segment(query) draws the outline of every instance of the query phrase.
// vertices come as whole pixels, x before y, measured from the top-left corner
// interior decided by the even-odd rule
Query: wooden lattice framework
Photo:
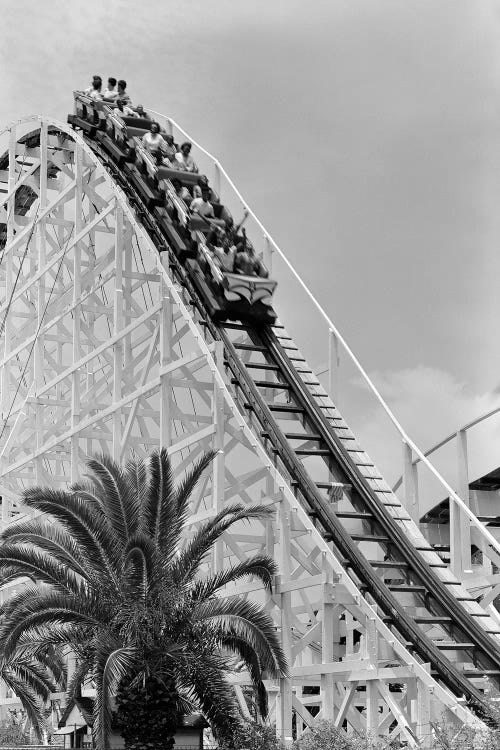
[[[419,663],[391,633],[368,600],[357,589],[269,459],[252,427],[250,414],[241,414],[234,402],[219,343],[209,339],[189,305],[186,293],[171,277],[166,253],[160,255],[119,189],[83,140],[65,125],[34,117],[3,130],[6,154],[0,177],[0,222],[6,226],[5,246],[0,261],[0,376],[1,380],[0,479],[3,524],[9,524],[25,512],[17,500],[22,489],[36,482],[61,488],[77,478],[88,455],[105,451],[120,461],[132,452],[141,455],[160,445],[169,446],[178,475],[209,446],[219,450],[213,469],[194,497],[190,529],[232,500],[270,503],[276,508],[275,521],[242,527],[226,534],[209,564],[216,569],[261,550],[273,555],[281,568],[271,597],[251,582],[231,589],[234,593],[258,598],[273,616],[291,666],[291,678],[268,683],[278,734],[290,742],[294,715],[298,734],[317,717],[330,719],[351,731],[402,738],[411,747],[432,748],[431,722],[443,718],[459,723],[481,724],[466,708],[432,678],[426,665]],[[244,688],[248,678],[244,673],[234,673],[234,687],[244,713],[248,713]],[[23,143],[23,134],[40,127],[40,146]]]

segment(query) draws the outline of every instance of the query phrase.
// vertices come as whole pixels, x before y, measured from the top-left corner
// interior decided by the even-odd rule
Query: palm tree
[[[172,746],[179,714],[199,707],[219,739],[228,742],[240,721],[238,706],[226,677],[238,659],[247,669],[263,716],[268,712],[262,673],[272,678],[287,673],[287,666],[272,619],[260,606],[246,599],[223,595],[226,586],[251,575],[270,590],[277,570],[274,561],[262,553],[204,578],[200,570],[213,546],[235,522],[268,518],[272,508],[231,504],[202,524],[184,544],[191,492],[215,455],[209,452],[195,464],[178,487],[174,486],[171,464],[166,450],[159,450],[145,460],[131,460],[122,468],[105,455],[88,461],[88,478],[65,491],[36,487],[24,491],[24,504],[44,515],[16,523],[4,530],[0,550],[0,566],[12,575],[27,576],[38,581],[8,601],[0,627],[0,648],[10,655],[17,646],[68,645],[77,656],[77,666],[68,689],[77,696],[82,683],[90,677],[96,686],[93,728],[97,748],[107,746],[114,705],[125,742],[128,748],[140,748],[152,743],[167,749]]]
[[[38,740],[42,741],[47,728],[46,723],[45,706],[51,694],[64,686],[65,682],[65,667],[60,654],[51,647],[36,649],[17,648],[9,657],[0,658],[0,680],[17,696],[29,720]]]

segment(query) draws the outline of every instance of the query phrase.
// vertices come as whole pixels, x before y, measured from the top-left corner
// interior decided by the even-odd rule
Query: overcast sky
[[[246,198],[302,274],[409,430],[425,447],[481,410],[500,402],[500,298],[500,15],[498,3],[486,0],[149,0],[138,3],[127,0],[46,0],[1,0],[2,40],[0,47],[0,125],[26,114],[45,113],[63,120],[72,107],[71,89],[86,86],[93,72],[127,78],[132,98],[172,116],[221,160]],[[361,397],[355,421],[371,447],[380,442],[377,421]]]

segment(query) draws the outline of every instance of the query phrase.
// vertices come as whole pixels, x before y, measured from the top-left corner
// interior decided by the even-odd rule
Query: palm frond
[[[249,521],[253,519],[262,520],[267,518],[275,512],[271,506],[256,505],[252,506],[245,506],[241,504],[233,504],[225,508],[210,520],[200,526],[192,539],[184,548],[177,559],[170,567],[173,579],[179,582],[186,583],[194,578],[204,557],[216,542],[231,526],[239,521]]]
[[[138,517],[140,518],[141,510],[147,501],[149,490],[149,486],[150,478],[146,461],[141,458],[130,458],[125,465],[125,475],[128,487],[130,488]]]
[[[149,466],[149,484],[147,498],[141,509],[141,527],[145,533],[151,537],[158,548],[162,533],[170,534],[172,529],[172,523],[174,519],[174,512],[173,503],[174,489],[172,468],[166,449],[162,448],[153,452],[150,457]]]
[[[42,741],[43,735],[45,728],[45,720],[43,707],[37,697],[35,693],[12,673],[8,673],[2,676],[7,686],[13,691],[20,701],[30,721],[38,740]]]
[[[154,542],[148,535],[141,533],[136,533],[131,538],[125,549],[124,570],[125,570],[124,583],[124,595],[128,598],[135,597],[144,600],[150,585],[154,580],[160,571]]]
[[[236,654],[243,662],[249,673],[257,699],[257,704],[259,712],[262,717],[266,719],[268,708],[267,692],[262,680],[262,671],[259,658],[253,647],[247,641],[233,634],[226,634],[221,636],[220,641],[221,646],[232,654]]]
[[[94,720],[94,716],[89,716],[84,706],[82,711],[81,697],[83,685],[86,679],[92,672],[94,661],[93,657],[88,658],[76,663],[73,674],[67,686],[67,693],[69,698],[74,700],[77,705],[82,712],[83,717],[88,724],[92,725]]]
[[[88,626],[76,626],[72,623],[55,623],[49,622],[44,624],[29,628],[23,631],[18,640],[16,651],[19,650],[25,655],[32,655],[38,658],[51,647],[67,647],[77,653],[81,652],[81,647],[91,638],[92,634]]]
[[[55,692],[57,687],[54,681],[46,670],[35,662],[28,663],[20,660],[16,661],[15,653],[8,663],[2,666],[1,673],[3,679],[5,674],[10,673],[29,688],[40,698],[45,702],[49,697],[50,693]]]
[[[71,535],[75,541],[82,549],[83,553],[92,567],[95,575],[104,575],[117,586],[117,568],[120,562],[120,557],[116,539],[111,530],[104,514],[95,512],[95,508],[90,508],[88,502],[76,492],[71,493],[49,488],[32,487],[24,491],[23,500],[28,506],[55,518]]]
[[[3,618],[0,624],[0,647],[6,656],[10,656],[16,647],[19,639],[23,634],[41,626],[51,623],[57,625],[62,624],[96,626],[108,619],[110,613],[105,611],[104,606],[96,597],[88,596],[72,596],[58,592],[30,589],[16,595],[8,604]]]
[[[96,670],[95,674],[96,686],[96,700],[94,718],[94,732],[98,747],[104,748],[108,747],[111,728],[112,713],[111,696],[115,694],[119,683],[133,668],[135,663],[135,652],[133,647],[121,647],[109,652],[109,643],[104,642],[99,645],[96,656]]]
[[[279,641],[274,623],[268,614],[255,603],[234,597],[215,599],[200,603],[192,610],[195,621],[209,625],[211,634],[222,641],[225,636],[234,635],[248,643],[256,653],[263,668],[273,677],[286,676],[288,672],[288,665]]]
[[[177,486],[170,505],[171,513],[162,512],[159,524],[159,542],[162,553],[168,557],[174,553],[178,545],[181,534],[189,513],[189,502],[192,494],[201,477],[216,455],[218,451],[209,451],[204,454],[186,474],[181,483]]]
[[[0,548],[0,570],[4,565],[7,569],[15,567],[24,576],[51,585],[56,590],[73,594],[79,592],[80,586],[78,578],[70,568],[63,566],[49,554],[25,544],[10,544],[4,543]]]
[[[15,523],[7,527],[2,534],[3,541],[12,544],[30,544],[48,553],[56,560],[68,567],[83,578],[87,578],[87,562],[83,554],[83,550],[66,530],[57,525],[39,518]]]
[[[258,554],[240,563],[227,568],[220,572],[210,577],[195,582],[192,587],[191,592],[192,599],[199,601],[207,599],[214,595],[218,591],[228,585],[242,578],[250,576],[260,579],[267,590],[272,591],[272,584],[274,576],[277,574],[278,566],[272,558],[266,555]]]
[[[232,734],[241,722],[239,708],[232,688],[225,678],[225,673],[222,665],[218,659],[213,656],[205,656],[202,662],[189,662],[184,666],[183,670],[176,673],[176,680],[180,689],[187,690],[195,699],[208,722],[217,740],[222,743],[227,742],[231,748]]]
[[[114,532],[118,535],[123,545],[127,544],[128,538],[137,531],[138,515],[133,490],[128,484],[126,475],[120,466],[108,456],[103,454],[90,459],[87,463],[87,467],[92,471],[94,481],[98,482],[102,488],[100,495],[104,511]]]

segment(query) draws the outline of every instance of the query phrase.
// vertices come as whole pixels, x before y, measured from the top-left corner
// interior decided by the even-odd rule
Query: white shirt
[[[163,151],[166,147],[167,144],[161,134],[159,133],[146,132],[142,138],[142,143],[145,148],[150,152],[155,151]]]
[[[214,211],[212,205],[208,201],[204,201],[202,197],[196,198],[191,202],[190,209],[192,211],[199,214],[201,216],[210,217],[214,218]]]
[[[104,92],[104,97],[110,99],[116,100],[117,97],[118,99],[118,93],[116,89],[117,88],[110,89],[106,88]]]
[[[189,153],[187,157],[180,151],[175,154],[176,160],[180,166],[179,168],[183,171],[192,172],[198,172],[198,167]]]
[[[103,99],[102,93],[98,90],[94,89],[92,89],[88,95],[90,98],[96,101],[99,101]]]

